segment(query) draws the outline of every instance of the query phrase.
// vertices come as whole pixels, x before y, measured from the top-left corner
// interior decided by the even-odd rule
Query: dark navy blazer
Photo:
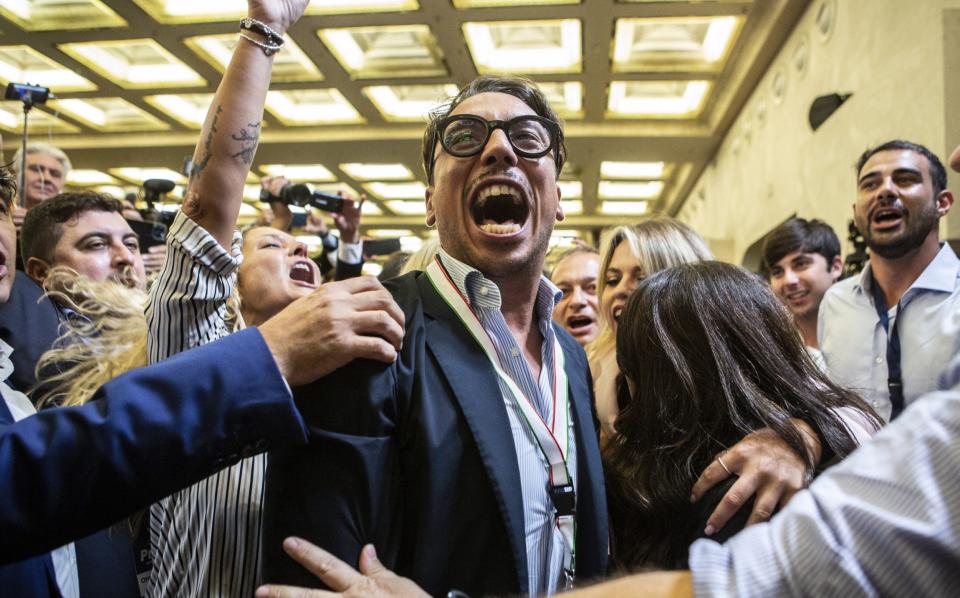
[[[361,359],[294,393],[311,435],[306,447],[270,452],[265,502],[263,558],[264,581],[314,587],[318,580],[284,554],[280,544],[286,535],[297,535],[316,543],[354,565],[364,543],[374,543],[381,561],[400,574],[411,578],[434,596],[455,588],[474,596],[493,594],[528,594],[528,584],[524,520],[519,469],[509,422],[495,374],[484,353],[422,273],[413,273],[385,282],[407,317],[402,353],[392,366]],[[604,485],[593,413],[592,387],[584,352],[567,333],[557,330],[564,353],[576,434],[578,485],[576,548],[578,576],[586,579],[605,575],[608,543]]]

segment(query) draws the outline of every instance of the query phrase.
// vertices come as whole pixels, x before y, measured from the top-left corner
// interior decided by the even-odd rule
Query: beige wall
[[[892,138],[905,138],[926,145],[943,157],[960,142],[960,114],[947,115],[945,105],[960,105],[960,0],[815,0],[752,95],[678,214],[720,249],[722,257],[739,263],[748,247],[774,226],[792,214],[825,219],[844,240],[855,192],[854,162],[865,148]],[[854,94],[814,133],[810,128],[806,116],[814,97],[833,92]],[[817,29],[816,16],[826,2],[835,10],[833,30],[825,36]],[[950,221],[951,237],[960,237],[960,205]],[[798,69],[796,59],[804,43],[807,49],[805,67]],[[775,98],[774,81],[779,75],[784,91],[781,99]],[[951,174],[951,186],[960,192],[960,176]],[[950,65],[955,77],[948,76],[945,65]]]

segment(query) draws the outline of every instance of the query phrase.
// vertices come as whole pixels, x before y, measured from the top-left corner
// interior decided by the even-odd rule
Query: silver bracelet
[[[271,56],[283,48],[283,43],[280,44],[266,43],[249,36],[244,32],[242,31],[238,33],[240,37],[257,46],[263,51],[266,56]]]
[[[240,30],[246,30],[253,31],[260,34],[266,39],[268,43],[275,45],[283,45],[284,41],[283,36],[264,23],[256,19],[247,16],[240,21]]]

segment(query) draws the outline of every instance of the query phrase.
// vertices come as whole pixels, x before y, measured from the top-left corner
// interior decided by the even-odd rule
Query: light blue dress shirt
[[[948,245],[944,244],[934,259],[904,294],[899,305],[887,310],[891,328],[898,319],[903,320],[896,324],[901,344],[901,362],[904,398],[906,406],[920,396],[940,388],[938,377],[953,356],[960,323],[960,261]],[[872,298],[872,270],[869,263],[859,277],[847,279],[835,285],[826,293],[820,307],[818,325],[818,337],[829,374],[836,382],[860,393],[884,420],[889,421],[892,408],[887,387],[888,369],[886,355],[888,334],[880,323]]]
[[[553,363],[555,334],[551,324],[554,305],[561,293],[548,279],[541,277],[534,309],[534,318],[544,339],[541,351],[541,370],[539,379],[535,381],[522,351],[509,329],[501,311],[501,298],[499,288],[476,269],[452,257],[441,249],[438,254],[451,279],[468,302],[493,342],[503,369],[527,396],[533,398],[538,411],[546,422],[552,418],[553,372],[549,364]],[[523,504],[529,587],[531,596],[554,593],[562,576],[564,549],[563,539],[554,521],[555,510],[549,492],[548,465],[519,409],[511,398],[505,383],[497,377],[510,423],[519,469]],[[568,449],[568,467],[573,483],[576,488],[576,447],[571,428]]]

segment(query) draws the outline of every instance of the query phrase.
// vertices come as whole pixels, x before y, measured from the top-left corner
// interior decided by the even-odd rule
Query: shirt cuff
[[[338,261],[342,263],[355,264],[361,263],[363,258],[362,251],[362,240],[357,243],[350,243],[342,242],[339,244],[338,255]]]

